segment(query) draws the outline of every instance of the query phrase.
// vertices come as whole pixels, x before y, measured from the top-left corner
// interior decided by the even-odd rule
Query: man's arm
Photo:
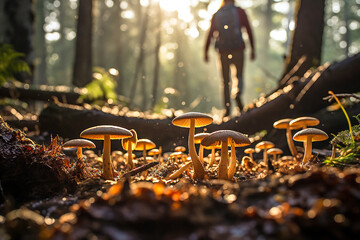
[[[208,52],[212,37],[213,37],[213,34],[215,29],[214,25],[215,27],[214,20],[214,15],[211,20],[211,24],[206,40],[204,52],[204,58],[205,62],[208,62],[209,61]]]
[[[238,7],[239,11],[240,21],[241,26],[245,27],[248,35],[251,48],[251,60],[254,60],[255,58],[255,51],[254,38],[253,34],[252,29],[248,20],[247,14],[246,13],[243,9],[239,8]]]

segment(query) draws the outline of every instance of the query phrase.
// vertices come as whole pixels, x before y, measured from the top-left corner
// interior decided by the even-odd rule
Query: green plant
[[[90,83],[85,86],[86,92],[80,96],[79,101],[82,102],[97,103],[101,102],[103,104],[110,101],[114,103],[117,101],[117,95],[115,91],[116,87],[116,81],[109,72],[104,69],[100,67],[94,67],[93,74],[93,79]]]
[[[17,73],[23,72],[30,73],[30,69],[27,63],[23,60],[24,54],[19,52],[15,51],[11,45],[7,44],[0,43],[0,86],[2,86],[5,82],[5,81],[14,79],[14,75]]]

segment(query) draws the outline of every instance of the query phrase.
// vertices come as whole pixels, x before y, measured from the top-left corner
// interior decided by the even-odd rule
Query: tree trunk
[[[329,89],[337,93],[351,93],[360,91],[360,68],[360,53],[341,62],[332,64],[328,67],[322,67],[312,75],[292,83],[282,89],[275,92],[268,97],[257,103],[258,107],[250,108],[239,117],[232,118],[227,122],[219,124],[212,124],[205,127],[209,133],[220,129],[232,129],[250,135],[263,130],[271,131],[274,122],[283,118],[292,118],[306,115],[310,116],[323,109],[330,104],[322,98],[328,95]],[[104,124],[116,124],[128,129],[135,129],[144,138],[152,139],[158,146],[162,146],[165,151],[173,150],[173,146],[178,145],[186,145],[186,137],[188,133],[187,129],[177,127],[171,124],[171,119],[142,119],[134,117],[128,117],[110,114],[95,110],[89,110],[59,105],[51,105],[42,112],[39,118],[40,122],[40,128],[54,135],[58,134],[63,137],[70,138],[76,138],[83,129],[97,125]],[[322,122],[321,129],[325,126],[327,122]],[[203,129],[197,129],[197,132],[202,132]],[[303,89],[308,89],[304,93]]]
[[[293,68],[301,57],[305,55],[307,60],[304,63],[296,73],[297,76],[302,76],[306,71],[312,67],[316,67],[320,65],[321,59],[322,40],[324,25],[324,14],[325,0],[298,0],[296,8],[296,24],[292,40],[291,49],[289,55],[286,59],[283,77]]]
[[[134,75],[131,88],[130,95],[130,105],[132,105],[133,104],[135,99],[137,86],[140,77],[144,77],[146,76],[142,76],[142,71],[145,58],[145,41],[147,36],[147,32],[149,15],[149,10],[151,5],[149,4],[145,11],[140,34],[139,49],[140,50],[136,63]]]
[[[116,42],[116,61],[115,65],[117,70],[119,71],[119,75],[117,77],[117,93],[123,95],[125,91],[124,90],[124,78],[125,76],[123,63],[124,65],[123,56],[123,45],[124,47],[123,35],[120,28],[123,22],[123,20],[121,16],[122,10],[120,6],[121,2],[121,0],[114,0],[114,5],[116,9],[115,13],[116,15],[116,27],[115,34],[117,35]]]
[[[75,59],[73,73],[73,85],[79,87],[83,87],[92,81],[92,76],[92,0],[79,0],[78,11],[77,33],[76,42]]]
[[[104,69],[106,65],[105,62],[105,51],[106,47],[105,35],[105,31],[104,33],[106,23],[104,19],[106,15],[105,12],[106,7],[105,5],[105,1],[96,1],[96,6],[98,9],[98,15],[96,19],[97,23],[97,28],[96,35],[97,39],[96,50],[96,57],[94,60],[96,66],[104,67]]]
[[[4,28],[4,43],[11,44],[15,50],[24,54],[25,56],[24,60],[27,62],[30,67],[31,71],[33,71],[32,46],[32,38],[33,32],[32,30],[34,18],[32,11],[32,0],[5,0],[4,7],[5,19],[5,24],[1,23],[1,28],[5,27]],[[32,76],[26,73],[16,74],[16,77],[19,81],[31,83],[32,81]]]
[[[34,83],[39,85],[43,84],[47,84],[47,64],[46,60],[47,56],[47,51],[46,46],[44,26],[45,22],[44,5],[44,0],[37,0],[36,3],[36,25],[35,42],[36,48],[35,52],[36,56],[36,63],[34,77]]]
[[[161,37],[161,33],[162,15],[162,11],[160,5],[160,3],[157,4],[158,12],[158,24],[156,29],[157,33],[156,38],[155,57],[154,74],[152,93],[151,104],[151,109],[154,109],[155,106],[157,101],[157,93],[159,86],[159,81],[160,61],[160,57]]]

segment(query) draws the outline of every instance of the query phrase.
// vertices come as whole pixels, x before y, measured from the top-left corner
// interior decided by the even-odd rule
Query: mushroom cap
[[[194,143],[196,144],[200,144],[202,140],[206,137],[210,135],[210,133],[197,133],[199,134],[195,134],[194,137]]]
[[[244,153],[248,154],[256,152],[255,151],[255,149],[253,148],[246,148],[244,151]]]
[[[86,148],[94,148],[96,147],[94,143],[89,140],[83,139],[73,139],[66,142],[61,146],[64,148],[73,148],[77,147]]]
[[[186,147],[182,146],[179,146],[175,147],[174,151],[175,149],[175,152],[185,152],[186,151]]]
[[[210,124],[213,122],[213,118],[207,114],[195,112],[189,112],[176,117],[172,120],[172,124],[176,126],[188,128],[190,128],[190,125],[191,119],[195,119],[195,127],[202,127]]]
[[[148,150],[152,149],[156,147],[155,143],[148,139],[139,139],[137,142],[135,149],[135,150],[140,151],[144,150]]]
[[[271,148],[267,150],[267,153],[270,154],[277,154],[275,155],[279,154],[283,154],[283,151],[281,149],[277,148]]]
[[[229,146],[230,144],[231,146],[232,139],[237,147],[250,145],[251,143],[248,137],[242,133],[231,130],[219,130],[212,133],[208,136],[204,138],[201,142],[202,145],[205,146],[217,145],[221,145],[221,141],[227,141]]]
[[[294,119],[288,118],[284,119],[282,119],[277,121],[273,123],[273,127],[277,129],[285,129],[289,128],[289,126],[290,122]]]
[[[275,146],[274,143],[273,143],[269,141],[261,141],[263,142],[258,142],[260,143],[256,144],[255,148],[260,149],[266,149],[273,148]]]
[[[181,152],[174,152],[170,154],[170,158],[177,157],[181,157],[183,153]]]
[[[149,156],[153,156],[158,154],[161,152],[159,151],[161,150],[157,149],[153,148],[155,149],[151,149],[148,153]]]
[[[121,139],[125,138],[132,137],[132,133],[128,130],[124,128],[116,126],[110,125],[98,125],[100,126],[96,126],[88,128],[81,132],[80,137],[85,138],[99,140],[103,140],[105,135],[109,135],[111,140],[112,139]]]
[[[132,133],[132,137],[128,138],[126,138],[122,139],[122,146],[127,152],[129,144],[131,144],[131,149],[134,149],[136,146],[138,140],[137,138],[137,134],[135,130],[133,129],[131,129],[130,132]]]
[[[293,119],[289,124],[292,129],[297,129],[310,126],[315,126],[319,124],[320,122],[317,118],[311,117],[298,117],[300,118]]]
[[[128,158],[128,153],[125,153],[123,157],[126,158]],[[132,158],[136,158],[136,156],[133,152],[132,154]]]
[[[304,129],[296,133],[293,137],[294,140],[298,141],[305,142],[308,136],[310,136],[313,142],[316,141],[322,141],[328,139],[328,135],[323,131],[319,129],[313,128],[306,128],[308,129]]]

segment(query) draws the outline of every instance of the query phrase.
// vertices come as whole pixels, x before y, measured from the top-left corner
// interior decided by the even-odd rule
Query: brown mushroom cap
[[[294,119],[288,118],[284,119],[282,119],[275,122],[274,121],[273,127],[277,129],[286,129],[290,127],[290,122]]]
[[[131,149],[134,149],[136,146],[138,138],[137,140],[137,134],[135,130],[133,129],[131,129],[130,132],[132,133],[132,137],[128,138],[126,138],[122,139],[122,146],[124,149],[124,150],[128,151],[128,147],[130,143],[131,145]]]
[[[148,139],[139,139],[137,142],[137,144],[135,148],[135,150],[140,151],[144,150],[148,150],[152,149],[156,147],[155,143]]]
[[[73,139],[66,142],[61,146],[64,148],[73,148],[77,147],[86,148],[94,148],[96,147],[94,143],[88,140],[84,139]]]
[[[194,135],[194,140],[195,144],[200,144],[202,140],[206,137],[210,135],[210,133],[199,133]]]
[[[148,153],[149,156],[153,156],[159,154],[160,152],[160,150],[158,149],[151,149]]]
[[[314,126],[318,125],[320,121],[316,118],[312,117],[298,117],[300,118],[293,119],[289,124],[292,129],[297,129],[306,127],[310,126]]]
[[[274,143],[273,143],[269,141],[261,141],[263,142],[258,142],[260,143],[256,144],[255,148],[260,149],[266,149],[273,148],[275,146]]]
[[[186,151],[186,147],[182,146],[179,146],[175,147],[174,151],[175,149],[175,152],[185,152]]]
[[[249,154],[256,152],[255,151],[255,149],[253,148],[246,148],[244,151],[244,153]]]
[[[104,135],[109,135],[111,140],[112,139],[120,139],[132,137],[132,133],[128,130],[124,128],[116,126],[110,125],[98,125],[100,126],[95,126],[87,129],[81,132],[80,137],[97,140],[102,140],[104,139]]]
[[[202,145],[205,146],[217,145],[221,145],[221,141],[227,141],[229,146],[231,143],[232,139],[237,147],[250,145],[251,143],[248,137],[242,133],[230,130],[219,130],[212,133],[208,136],[204,138],[201,142]]]
[[[322,141],[328,139],[328,135],[323,131],[319,129],[313,128],[306,128],[308,129],[304,129],[296,133],[293,138],[294,140],[304,142],[307,140],[308,136],[310,136],[313,142],[316,141]]]
[[[207,114],[195,112],[190,112],[183,114],[173,119],[172,122],[173,125],[181,127],[190,128],[190,124],[192,118],[193,119],[195,120],[195,127],[202,127],[210,124],[213,122],[213,118]]]
[[[281,149],[277,148],[271,148],[267,150],[267,153],[270,154],[274,154],[278,155],[279,154],[283,154],[283,151]]]
[[[176,157],[181,157],[183,153],[181,152],[175,152],[171,153],[169,157],[171,158]]]

